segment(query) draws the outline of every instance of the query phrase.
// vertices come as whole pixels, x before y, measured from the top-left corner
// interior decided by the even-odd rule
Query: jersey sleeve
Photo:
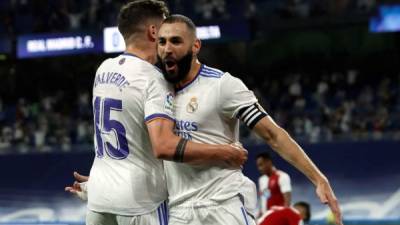
[[[267,115],[265,111],[258,103],[258,101],[253,92],[249,90],[243,82],[239,79],[230,75],[229,73],[225,73],[223,77],[220,88],[220,97],[221,101],[220,104],[222,108],[222,112],[226,117],[231,118],[237,118],[246,124],[249,128],[253,128],[257,122]]]
[[[259,215],[261,215],[267,211],[267,197],[265,193],[265,191],[269,191],[268,188],[268,178],[264,175],[258,179],[258,195]]]
[[[281,192],[284,193],[286,193],[291,192],[292,188],[291,187],[291,181],[289,175],[285,173],[281,173],[279,177],[279,180],[278,180]]]
[[[263,176],[260,176],[258,180],[258,184],[259,192],[261,193],[263,190],[268,188],[268,179],[265,175],[261,175]]]
[[[148,122],[156,118],[163,118],[173,120],[175,119],[174,114],[174,93],[171,85],[161,78],[161,74],[160,76],[150,80],[147,85],[146,90],[144,102],[144,107],[145,121]]]

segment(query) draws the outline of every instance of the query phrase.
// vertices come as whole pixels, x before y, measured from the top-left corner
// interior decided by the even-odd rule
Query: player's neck
[[[155,52],[156,50],[151,48],[151,46],[147,46],[130,44],[130,45],[127,46],[125,52],[128,53],[132,54],[154,65],[156,62],[156,57]]]
[[[176,85],[176,87],[180,88],[183,87],[193,81],[196,77],[199,72],[201,65],[201,63],[196,59],[194,59],[194,61],[191,66],[191,68],[187,76]]]
[[[266,174],[268,177],[275,173],[276,169],[277,168],[273,167],[268,171],[267,172]]]

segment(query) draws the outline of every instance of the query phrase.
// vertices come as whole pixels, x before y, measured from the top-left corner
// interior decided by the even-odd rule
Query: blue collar
[[[205,64],[201,64],[201,66],[198,72],[194,78],[189,82],[185,85],[181,87],[177,88],[174,89],[176,90],[174,91],[179,92],[191,85],[198,77],[203,69],[204,65]]]

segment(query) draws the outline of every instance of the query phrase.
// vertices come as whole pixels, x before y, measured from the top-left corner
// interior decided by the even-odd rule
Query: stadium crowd
[[[380,77],[361,74],[354,70],[350,70],[344,73],[334,73],[316,76],[300,74],[287,75],[276,79],[266,78],[263,83],[255,88],[259,97],[275,120],[293,134],[296,139],[305,142],[310,142],[372,140],[400,140],[400,102],[399,98],[400,90],[400,76],[384,76]],[[242,136],[246,137],[246,131]]]
[[[0,3],[0,32],[13,36],[25,33],[52,32],[60,32],[87,29],[101,29],[106,26],[111,26],[115,24],[115,19],[118,13],[119,8],[127,0],[37,0],[33,1],[23,0],[2,0]],[[192,1],[176,0],[166,0],[172,12],[184,14],[192,18],[198,24],[206,23],[211,21],[228,20],[234,19],[235,20],[257,18],[261,19],[266,16],[288,19],[293,18],[301,18],[344,15],[357,15],[369,12],[375,6],[375,0],[342,0],[338,1],[334,0],[259,0],[229,0],[196,0]]]
[[[291,73],[263,76],[256,78],[251,76],[241,77],[248,86],[255,91],[267,111],[300,142],[325,142],[347,140],[400,140],[400,75],[368,75],[356,70],[340,72]],[[79,69],[71,62],[68,66],[56,60],[49,62],[39,60],[34,62],[25,61],[20,65],[0,65],[0,78],[4,81],[1,85],[0,108],[0,153],[21,152],[75,151],[92,149],[93,128],[90,85],[96,62],[85,63],[86,69]],[[114,25],[118,10],[125,0],[39,0],[35,1],[21,0],[1,0],[0,5],[0,32],[9,36],[15,41],[17,35],[25,33],[52,32],[61,32],[77,30],[100,30],[105,27]],[[284,20],[292,18],[310,18],[333,15],[345,15],[369,12],[374,6],[376,0],[271,0],[267,1],[259,0],[197,0],[193,1],[175,0],[168,0],[172,13],[182,13],[191,17],[199,24],[221,20],[256,19],[251,24],[257,24],[257,18],[274,17]],[[66,77],[73,82],[71,90],[65,91],[70,86],[60,87],[56,77],[53,85],[43,84],[25,91],[25,87],[30,87],[29,83],[16,88],[27,75],[34,76],[44,80],[55,74],[62,79]],[[220,65],[236,75],[240,75],[240,70],[248,75],[258,71],[243,71],[247,60],[245,56],[242,62]],[[258,140],[244,127],[241,132],[242,141],[254,143]],[[224,56],[213,54],[214,48],[209,48],[207,55],[216,58],[226,58],[229,52],[224,52]],[[73,81],[72,75],[81,79],[81,74],[88,74],[85,83],[81,80]],[[53,90],[42,93],[49,85]],[[240,43],[234,46],[236,52],[240,47]],[[47,68],[46,72],[40,69],[41,65]],[[58,68],[69,68],[69,70],[61,70]],[[29,93],[41,93],[31,96]]]
[[[400,140],[400,76],[369,76],[360,74],[356,71],[352,70],[345,73],[333,73],[320,76],[293,74],[283,76],[269,76],[264,78],[263,82],[253,82],[249,80],[244,81],[255,91],[265,108],[277,122],[285,128],[300,142],[319,142],[369,140]],[[15,151],[22,153],[34,151],[38,152],[61,151],[92,150],[93,127],[90,91],[79,93],[73,102],[68,102],[66,94],[60,91],[53,95],[43,96],[38,99],[19,98],[15,104],[4,104],[0,99],[0,153]],[[258,140],[243,127],[241,134],[241,140],[245,143],[253,143]]]
[[[66,101],[64,93],[59,92],[53,96],[44,96],[40,99],[36,101],[31,101],[24,98],[18,98],[16,105],[5,105],[0,103],[0,122],[1,126],[0,145],[0,152],[7,152],[12,151],[20,153],[33,152],[31,151],[42,152],[49,152],[55,149],[63,151],[80,150],[80,148],[91,149],[93,133],[92,111],[88,92],[79,94],[78,99],[67,108],[62,104]]]

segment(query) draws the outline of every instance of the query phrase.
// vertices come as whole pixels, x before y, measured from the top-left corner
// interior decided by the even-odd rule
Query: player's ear
[[[147,29],[147,35],[149,39],[151,42],[155,42],[157,39],[157,27],[154,25],[149,25]]]
[[[201,40],[197,38],[196,39],[192,47],[192,51],[194,55],[198,55],[199,51],[200,53],[201,45]]]

